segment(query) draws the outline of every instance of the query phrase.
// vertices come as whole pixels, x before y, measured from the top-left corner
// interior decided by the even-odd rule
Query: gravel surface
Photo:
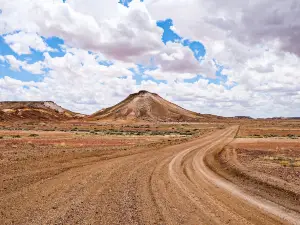
[[[192,141],[168,147],[139,151],[118,151],[110,153],[106,158],[105,154],[89,158],[72,160],[65,162],[68,167],[60,168],[58,164],[51,168],[49,163],[48,174],[44,179],[34,179],[26,186],[1,192],[0,199],[0,224],[155,224],[286,224],[297,223],[300,219],[299,214],[294,214],[281,206],[262,198],[258,198],[212,172],[205,162],[205,157],[210,154],[219,150],[232,141],[237,131],[237,125],[201,137]],[[35,171],[35,176],[44,175],[44,171]]]

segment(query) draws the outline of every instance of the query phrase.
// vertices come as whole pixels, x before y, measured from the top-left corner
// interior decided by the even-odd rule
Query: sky
[[[88,114],[113,105],[126,98],[129,94],[142,90],[153,92],[185,108],[201,113],[225,116],[275,117],[280,116],[300,116],[300,2],[296,0],[226,0],[142,0],[42,0],[0,0],[0,101],[16,100],[21,101],[53,101],[62,106],[73,111]]]

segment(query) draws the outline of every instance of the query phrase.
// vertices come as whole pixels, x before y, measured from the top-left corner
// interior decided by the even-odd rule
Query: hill
[[[217,116],[199,114],[185,109],[164,99],[157,94],[146,91],[142,91],[129,95],[127,98],[116,105],[109,108],[103,109],[95,113],[87,118],[94,120],[117,121],[137,121],[160,122],[195,122],[200,121],[207,118],[217,118]]]
[[[72,112],[63,108],[55,103],[51,101],[7,101],[3,102],[0,102],[0,121],[23,120],[60,120],[73,119],[82,117],[82,115]]]

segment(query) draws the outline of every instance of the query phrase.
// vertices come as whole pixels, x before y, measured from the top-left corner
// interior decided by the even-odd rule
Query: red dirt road
[[[5,192],[0,197],[0,224],[273,224],[299,224],[300,217],[298,213],[290,211],[267,200],[253,196],[235,185],[220,177],[210,170],[205,163],[206,155],[223,147],[232,141],[237,131],[237,126],[217,131],[193,141],[165,148],[140,152],[125,152],[118,152],[108,157],[92,157],[90,162],[80,163],[74,160],[72,167],[66,171],[55,173],[50,177],[41,181],[35,182],[26,187],[9,192]],[[50,168],[55,171],[61,168]]]

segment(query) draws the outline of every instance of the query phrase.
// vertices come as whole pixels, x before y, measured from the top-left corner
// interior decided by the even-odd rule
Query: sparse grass
[[[300,167],[300,161],[298,161],[293,164],[295,167]]]
[[[62,148],[67,147],[67,144],[64,142],[60,142],[62,143],[58,143],[54,145],[55,147]]]
[[[283,166],[286,167],[300,167],[300,158],[289,157],[281,156],[267,156],[263,157],[264,160],[268,160],[273,162],[278,163]]]
[[[298,137],[297,136],[292,134],[288,134],[287,137],[291,139],[297,139]]]
[[[149,129],[149,126],[143,126],[141,127],[146,129],[139,130],[133,129],[135,130],[119,129],[113,129],[115,128],[109,129],[101,129],[93,128],[92,130],[80,129],[74,128],[70,130],[72,131],[76,131],[76,134],[85,133],[87,133],[97,135],[117,135],[128,136],[132,135],[141,136],[148,135],[153,136],[158,135],[156,136],[175,135],[191,136],[199,133],[199,129],[186,130],[153,130]],[[136,128],[142,126],[130,126],[132,128]],[[125,128],[123,127],[128,128],[129,126],[125,125],[121,127]]]
[[[25,125],[35,125],[35,123],[33,122],[29,122],[25,123]]]
[[[263,137],[280,137],[278,135],[274,134],[265,134],[267,135],[263,135]]]
[[[291,139],[298,139],[298,136],[297,135],[289,134],[285,136],[285,135],[269,134],[251,134],[247,136],[237,136],[237,138],[267,138],[282,137],[287,137]]]
[[[112,129],[108,130],[100,130],[90,131],[91,134],[95,134],[114,135],[132,135],[141,136],[146,135],[155,136],[176,135],[186,135],[190,136],[196,134],[191,131],[158,131],[144,130],[140,131],[134,130],[115,130]]]
[[[47,129],[42,129],[42,131],[57,131],[55,129],[51,128]],[[63,130],[62,129],[62,131],[63,131]]]
[[[262,138],[264,137],[259,134],[254,134],[249,136],[257,138]]]
[[[90,130],[86,129],[79,129],[76,131],[81,132],[90,132]]]
[[[10,137],[15,138],[21,138],[21,136],[19,135],[13,135]]]
[[[253,135],[245,136],[238,136],[235,138],[263,138],[265,137],[258,134],[251,134]]]
[[[283,161],[279,161],[280,165],[285,167],[290,166],[290,162],[285,160],[281,160]]]

